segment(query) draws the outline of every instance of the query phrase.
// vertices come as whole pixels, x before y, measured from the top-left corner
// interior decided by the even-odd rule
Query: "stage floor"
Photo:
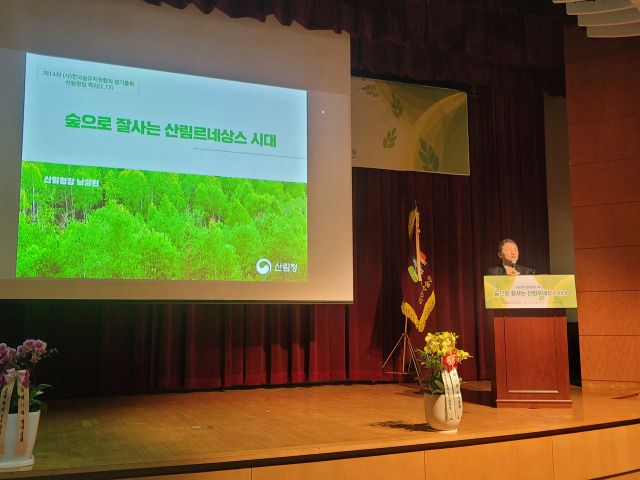
[[[579,387],[572,387],[573,408],[553,409],[494,408],[489,405],[489,382],[467,382],[463,388],[464,413],[457,433],[431,432],[425,421],[423,401],[416,384],[362,384],[283,387],[116,397],[50,402],[49,412],[42,414],[34,455],[36,463],[29,472],[0,472],[1,478],[126,478],[170,474],[175,475],[213,471],[226,471],[271,466],[367,457],[507,442],[622,427],[640,428],[640,402],[637,396],[603,392],[583,393]]]

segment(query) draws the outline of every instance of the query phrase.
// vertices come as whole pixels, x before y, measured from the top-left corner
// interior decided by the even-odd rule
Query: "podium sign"
[[[533,308],[577,308],[575,281],[574,275],[528,275],[504,276],[484,276],[485,305],[487,309],[522,308],[526,309]]]

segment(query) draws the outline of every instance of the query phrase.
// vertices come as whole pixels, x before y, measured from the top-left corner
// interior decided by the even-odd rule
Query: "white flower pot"
[[[7,428],[6,432],[4,454],[0,454],[0,471],[7,470],[21,469],[32,466],[34,462],[34,458],[32,452],[36,439],[38,428],[40,415],[40,411],[29,413],[29,430],[28,435],[27,450],[26,454],[16,455],[15,451],[17,431],[18,414],[9,414],[7,418]]]
[[[447,415],[445,395],[424,394],[423,397],[424,398],[425,414],[429,427],[435,430],[450,432],[455,432],[460,422],[462,411],[458,411],[458,415]]]

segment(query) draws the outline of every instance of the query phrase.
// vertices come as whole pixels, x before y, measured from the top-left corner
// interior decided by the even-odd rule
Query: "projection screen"
[[[32,2],[9,2],[0,8],[5,24],[0,35],[0,144],[0,169],[5,186],[0,192],[0,298],[145,300],[164,301],[349,302],[353,300],[351,214],[349,37],[282,26],[274,21],[232,20],[217,12],[206,16],[194,11],[99,1],[101,16],[94,15],[84,2],[65,0],[48,21],[26,15]],[[166,30],[189,33],[159,41],[153,29],[127,30],[119,18],[138,19],[138,25],[162,25]],[[87,39],[78,49],[77,36]]]

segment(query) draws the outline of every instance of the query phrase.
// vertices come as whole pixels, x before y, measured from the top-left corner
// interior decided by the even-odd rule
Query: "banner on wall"
[[[460,175],[469,175],[469,153],[467,95],[461,91],[357,77],[352,77],[352,166],[359,167],[398,170],[407,170]]]

